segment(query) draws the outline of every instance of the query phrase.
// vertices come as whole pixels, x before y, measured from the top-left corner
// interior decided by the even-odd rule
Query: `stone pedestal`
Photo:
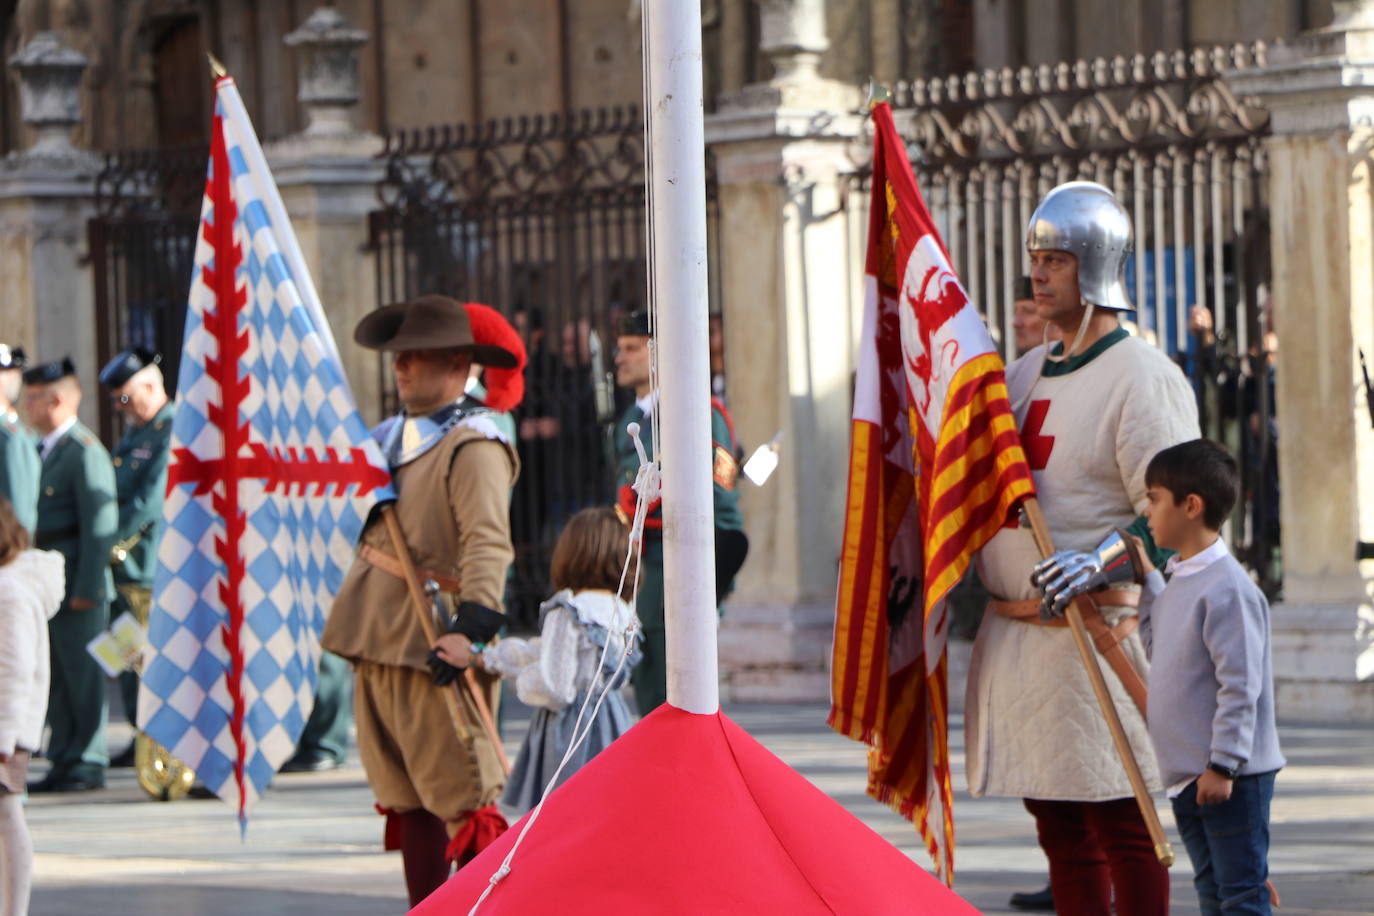
[[[1367,4],[1346,3],[1337,24],[1271,50],[1267,68],[1228,75],[1228,83],[1239,96],[1252,97],[1272,112],[1272,135],[1268,142],[1273,292],[1279,357],[1276,379],[1283,522],[1284,602],[1273,609],[1274,659],[1279,716],[1374,723],[1374,561],[1357,559],[1359,543],[1374,543],[1374,428],[1360,364],[1360,352],[1374,359],[1374,131],[1374,25]]]
[[[300,27],[284,37],[284,43],[296,50],[298,61],[299,100],[307,110],[306,135],[346,134],[352,130],[353,114],[359,100],[359,49],[366,43],[367,33],[348,24],[333,6],[323,6],[316,9]]]
[[[93,214],[94,179],[100,165],[99,157],[71,145],[70,133],[80,120],[79,82],[86,60],[52,33],[39,33],[9,61],[19,74],[22,120],[36,131],[33,145],[0,161],[0,275],[5,281],[0,341],[25,347],[31,362],[45,362],[72,356],[85,394],[79,418],[89,426],[97,426],[98,376],[93,285],[87,254],[85,225]]]
[[[706,139],[716,158],[720,217],[719,250],[725,335],[726,375],[735,424],[751,450],[783,431],[779,468],[762,488],[740,477],[741,500],[751,547],[734,596],[729,601],[720,634],[722,696],[736,700],[823,700],[828,694],[828,673],[847,467],[854,325],[846,176],[854,169],[846,148],[862,128],[857,89],[820,79],[804,60],[777,68],[782,77],[723,100],[717,113],[707,118]],[[810,57],[820,42],[808,31],[804,40],[774,36],[775,53]]]
[[[351,332],[361,317],[377,306],[375,260],[368,250],[368,214],[379,207],[375,191],[384,169],[377,157],[383,146],[382,138],[354,127],[359,96],[358,55],[368,33],[351,28],[331,7],[322,7],[284,41],[298,52],[302,101],[307,106],[309,126],[301,133],[267,145],[266,154],[340,352],[344,368],[363,417],[370,423],[380,419],[377,354],[354,344]]]

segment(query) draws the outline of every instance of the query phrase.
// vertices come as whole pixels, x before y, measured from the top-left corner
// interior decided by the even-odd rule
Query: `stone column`
[[[1374,559],[1356,559],[1374,546],[1374,421],[1360,365],[1361,351],[1374,367],[1374,62],[1374,2],[1335,2],[1337,18],[1331,26],[1302,35],[1294,44],[1272,48],[1267,68],[1226,75],[1232,90],[1270,109],[1272,134],[1267,142],[1274,314],[1279,344],[1276,380],[1283,523],[1284,602],[1273,609],[1275,675],[1280,716],[1374,722]]]
[[[27,149],[9,154],[0,164],[0,274],[6,281],[0,341],[25,347],[31,360],[50,361],[70,355],[76,363],[85,395],[79,414],[83,423],[96,427],[99,395],[93,284],[87,256],[86,222],[93,214],[94,178],[101,164],[98,156],[73,146],[69,135],[81,121],[80,80],[87,61],[81,54],[64,45],[56,33],[40,32],[8,61],[19,74],[22,121],[35,131],[35,140]]]
[[[319,7],[300,28],[284,37],[285,43],[297,52],[301,101],[308,112],[305,131],[268,145],[266,153],[340,351],[359,408],[369,423],[379,420],[380,398],[377,382],[377,355],[354,344],[351,333],[358,320],[375,306],[376,276],[373,255],[365,250],[368,239],[368,213],[378,208],[376,188],[384,169],[377,157],[383,146],[381,138],[354,126],[359,98],[358,55],[368,33],[349,26],[332,6]]]
[[[724,697],[740,700],[823,700],[828,694],[828,669],[847,463],[852,355],[850,260],[845,177],[854,168],[846,150],[862,128],[857,89],[817,77],[816,61],[827,46],[822,0],[764,0],[761,48],[772,57],[777,76],[722,100],[717,113],[707,118],[706,139],[716,158],[719,193],[719,247],[724,322],[727,384],[735,424],[750,450],[782,430],[781,464],[762,488],[740,478],[741,499],[751,552],[727,607],[719,638]]]

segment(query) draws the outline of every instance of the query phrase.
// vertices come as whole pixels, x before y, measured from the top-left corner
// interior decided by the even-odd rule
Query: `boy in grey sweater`
[[[1165,567],[1169,583],[1140,551],[1146,575],[1139,610],[1139,628],[1150,659],[1148,725],[1181,836],[1192,860],[1201,914],[1270,914],[1272,885],[1267,882],[1268,821],[1276,771],[1283,766],[1275,722],[1268,602],[1218,535],[1237,498],[1239,478],[1236,462],[1221,446],[1202,438],[1159,451],[1147,467],[1148,506],[1144,512],[1157,545],[1178,552]]]

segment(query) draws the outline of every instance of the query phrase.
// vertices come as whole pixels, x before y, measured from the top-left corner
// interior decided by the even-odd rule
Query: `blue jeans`
[[[1195,876],[1194,881],[1202,916],[1271,916],[1270,900],[1265,884],[1268,875],[1269,814],[1276,772],[1240,776],[1234,781],[1231,797],[1221,804],[1202,806],[1196,802],[1196,782],[1188,786],[1172,803],[1178,829],[1192,861]]]

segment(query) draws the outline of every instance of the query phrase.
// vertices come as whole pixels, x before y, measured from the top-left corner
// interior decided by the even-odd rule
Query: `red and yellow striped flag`
[[[1004,365],[982,320],[967,298],[921,197],[887,103],[872,109],[876,129],[863,333],[853,412],[850,467],[833,654],[831,727],[870,746],[868,793],[915,822],[942,877],[952,884],[953,858],[952,792],[947,731],[947,594],[966,572],[972,558],[1033,491],[1032,476],[1021,447],[1004,380]]]

